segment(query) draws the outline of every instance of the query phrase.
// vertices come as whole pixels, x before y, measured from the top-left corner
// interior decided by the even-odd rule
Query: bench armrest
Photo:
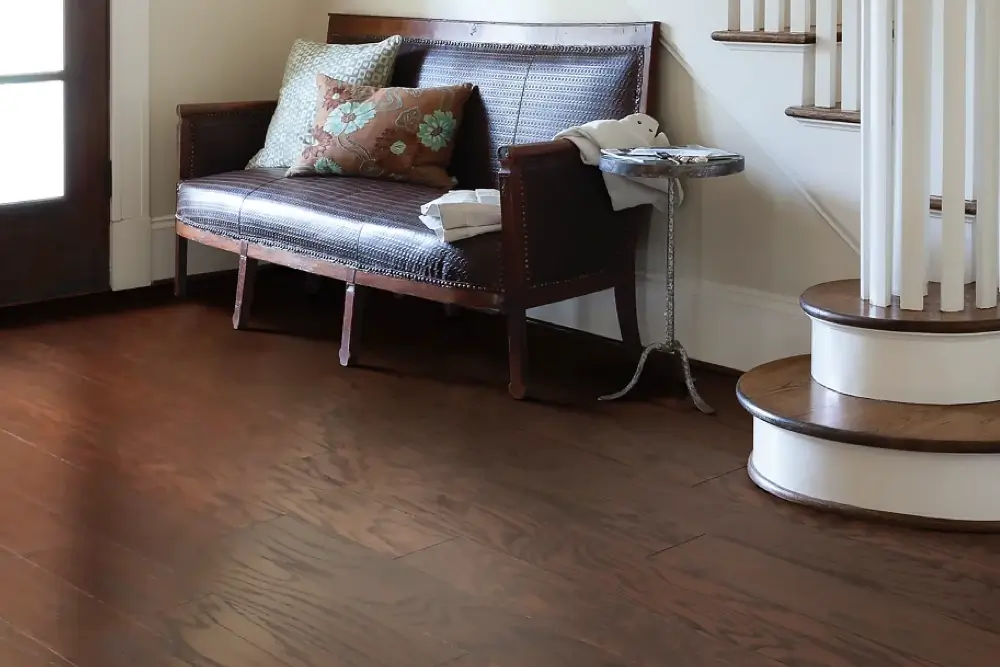
[[[268,127],[276,106],[276,102],[240,102],[232,103],[181,105],[176,109],[179,119],[180,181],[235,170],[244,169],[251,158],[263,147]]]
[[[635,249],[640,225],[649,219],[650,207],[641,207],[614,212],[601,170],[583,163],[578,148],[567,139],[550,142],[513,146],[502,149],[500,177],[503,194],[503,239],[505,258],[505,285],[512,288],[536,289],[574,280],[634,271]]]

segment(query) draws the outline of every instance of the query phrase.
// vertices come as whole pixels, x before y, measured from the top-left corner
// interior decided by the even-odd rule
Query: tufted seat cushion
[[[452,244],[442,242],[418,220],[420,206],[438,197],[443,191],[419,185],[346,177],[313,177],[285,178],[285,169],[255,169],[225,173],[186,181],[179,186],[177,218],[195,228],[256,244],[302,254],[371,273],[446,286],[501,292],[501,234],[488,234]]]

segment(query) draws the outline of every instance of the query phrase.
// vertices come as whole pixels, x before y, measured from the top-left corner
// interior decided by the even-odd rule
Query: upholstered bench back
[[[406,39],[396,63],[393,86],[423,87],[472,82],[479,90],[467,106],[450,172],[466,187],[494,187],[499,166],[498,151],[503,146],[551,140],[556,133],[568,127],[603,118],[616,118],[646,110],[652,24],[558,25],[489,24],[341,15],[330,15],[329,43],[352,43],[376,41],[397,33]]]

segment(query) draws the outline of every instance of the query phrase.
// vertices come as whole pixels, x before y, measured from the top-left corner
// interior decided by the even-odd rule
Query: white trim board
[[[754,445],[750,464],[766,491],[771,485],[817,503],[832,503],[844,509],[858,509],[885,512],[914,517],[937,518],[961,521],[1000,521],[1000,487],[995,483],[1000,471],[1000,454],[956,454],[904,451],[852,445],[788,431],[754,418]]]
[[[693,358],[725,367],[746,371],[764,363],[789,356],[808,353],[811,346],[811,332],[810,321],[801,308],[797,297],[775,294],[753,289],[707,281],[702,281],[697,298],[697,337],[682,341]]]
[[[810,351],[810,322],[794,297],[708,281],[678,281],[676,302],[677,336],[692,358],[726,367],[744,371],[773,360]],[[611,338],[620,339],[612,292],[608,291],[536,309],[530,313],[532,317]],[[654,273],[637,275],[640,326],[645,344],[663,339],[665,277]]]
[[[175,244],[174,219],[171,215],[153,220],[150,226],[149,241],[149,264],[151,275],[151,281],[156,281],[172,279],[175,274]],[[238,257],[234,254],[206,246],[192,241],[189,246],[188,275],[236,269],[238,265]]]
[[[773,360],[810,351],[810,321],[799,307],[797,298],[708,281],[679,281],[676,305],[678,337],[694,359],[744,371]],[[531,317],[610,338],[620,339],[612,291],[605,292],[532,310]],[[637,275],[640,324],[644,342],[649,343],[663,337],[665,278],[661,273]],[[174,217],[162,217],[151,221],[150,230],[152,281],[171,279],[174,274]],[[236,255],[191,242],[188,273],[195,274],[234,269],[239,265]]]
[[[111,0],[111,142],[110,151],[112,162],[111,237],[111,286],[114,291],[149,285],[152,279],[149,260],[150,248],[149,173],[150,35],[150,0]]]
[[[953,334],[884,331],[842,325],[813,318],[811,375],[817,383],[840,394],[875,400],[910,404],[963,405],[1000,401],[1000,332]]]

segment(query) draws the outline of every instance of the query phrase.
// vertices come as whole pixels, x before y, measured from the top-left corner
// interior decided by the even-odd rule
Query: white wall
[[[175,106],[186,103],[276,99],[286,59],[294,39],[307,31],[305,5],[297,0],[151,0],[150,75],[151,211],[154,218],[173,214],[178,166]],[[321,36],[324,32],[312,30],[312,37]]]
[[[680,336],[696,358],[739,368],[808,349],[808,326],[795,305],[798,293],[814,283],[857,275],[857,256],[829,224],[857,232],[859,135],[805,127],[783,115],[784,107],[801,102],[803,59],[801,53],[737,52],[710,40],[709,33],[726,25],[728,0],[512,0],[502,3],[491,0],[152,0],[151,69],[151,206],[153,219],[173,213],[176,172],[176,103],[275,98],[288,49],[296,36],[322,39],[327,11],[485,20],[586,22],[660,20],[672,54],[661,59],[659,115],[673,141],[717,145],[744,153],[749,161],[745,176],[688,185],[688,199],[679,218],[680,293],[678,310]],[[640,259],[646,338],[657,338],[662,327],[664,222],[656,219]],[[540,310],[538,316],[606,335],[617,335],[612,300],[605,294]],[[154,260],[154,278],[169,273],[169,255]],[[164,240],[170,234],[163,221]]]
[[[808,325],[796,306],[797,295],[815,283],[858,275],[858,255],[833,229],[831,222],[855,234],[858,229],[860,134],[803,126],[782,114],[786,106],[801,103],[804,58],[800,52],[737,52],[710,40],[710,33],[727,25],[728,0],[520,0],[502,3],[486,0],[312,0],[318,14],[326,11],[464,19],[573,22],[657,20],[663,23],[671,54],[661,60],[659,116],[674,142],[721,146],[746,154],[749,168],[744,176],[688,185],[688,200],[680,217],[678,253],[680,260],[679,331],[685,344],[696,358],[739,368],[808,349]],[[644,330],[649,339],[658,336],[662,321],[664,220],[656,220],[643,253]],[[611,300],[607,294],[540,310],[536,315],[610,336],[617,333]]]

